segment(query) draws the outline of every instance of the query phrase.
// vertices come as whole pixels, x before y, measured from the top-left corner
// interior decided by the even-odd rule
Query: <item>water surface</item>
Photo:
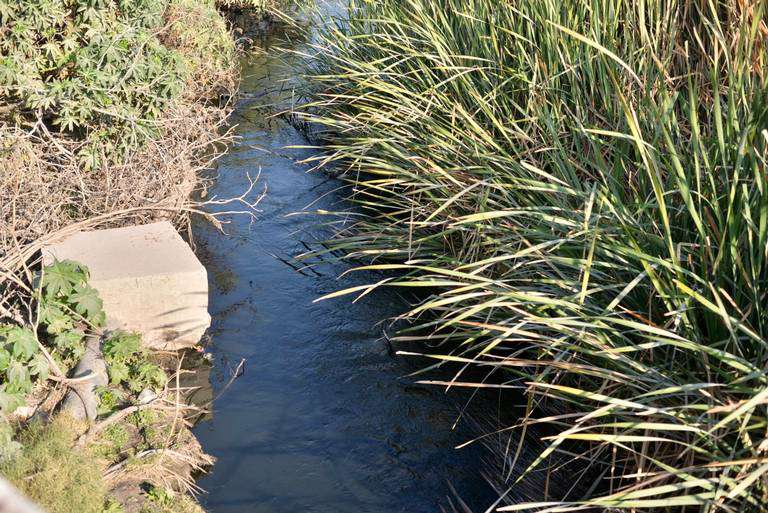
[[[331,233],[316,215],[289,215],[310,206],[332,210],[344,209],[339,183],[296,162],[311,155],[310,151],[286,149],[307,142],[282,119],[266,119],[263,107],[291,93],[274,91],[279,82],[293,73],[274,51],[243,60],[243,98],[232,117],[240,140],[221,161],[212,195],[231,198],[247,188],[249,174],[254,177],[261,169],[260,186],[268,189],[255,222],[244,216],[232,216],[225,235],[204,224],[196,227],[196,241],[210,274],[211,292],[213,378],[214,392],[220,391],[241,359],[246,359],[245,372],[215,402],[212,415],[194,429],[205,450],[218,459],[213,471],[198,482],[207,492],[201,500],[210,513],[347,512],[434,512],[446,505],[450,480],[470,506],[488,505],[491,495],[479,474],[479,449],[453,450],[471,435],[451,428],[457,416],[456,404],[439,389],[414,386],[411,379],[399,379],[413,369],[389,353],[378,322],[403,310],[403,299],[392,293],[378,293],[356,304],[344,299],[312,303],[321,295],[374,278],[365,276],[337,279],[347,266],[330,263],[299,272],[290,265],[292,257]]]

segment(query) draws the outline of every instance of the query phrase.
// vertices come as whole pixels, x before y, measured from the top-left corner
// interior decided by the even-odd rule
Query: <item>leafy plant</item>
[[[124,508],[120,503],[113,499],[109,498],[106,502],[103,509],[102,513],[124,513]]]
[[[168,488],[156,486],[151,486],[147,492],[147,496],[149,500],[158,504],[158,505],[165,506],[172,504],[175,499],[176,495],[174,491]]]
[[[32,119],[41,119],[88,142],[80,152],[84,167],[91,168],[99,165],[107,153],[115,157],[128,151],[156,132],[154,121],[182,91],[187,72],[184,61],[178,53],[162,44],[156,34],[163,26],[168,0],[24,0],[0,3],[0,22],[4,35],[0,42],[0,102],[20,106],[19,114]]]
[[[130,435],[126,426],[122,423],[118,422],[109,426],[103,430],[98,439],[94,444],[94,450],[109,461],[115,461],[121,459],[120,457],[123,452],[130,449]]]
[[[186,494],[176,492],[172,489],[162,486],[152,484],[148,484],[147,493],[147,500],[141,509],[141,513],[200,513],[202,510],[198,504]]]
[[[97,387],[95,391],[99,399],[98,415],[104,415],[109,414],[115,411],[123,402],[125,398],[125,394],[120,390],[114,387]]]
[[[89,273],[85,266],[71,261],[56,261],[43,269],[40,281],[41,293],[38,322],[45,331],[46,341],[51,347],[53,355],[66,369],[81,358],[84,350],[84,339],[86,330],[103,327],[106,319],[102,301],[94,288],[88,285]]]
[[[55,262],[44,269],[42,276],[41,324],[46,324],[48,333],[55,335],[63,333],[78,320],[83,321],[94,328],[103,326],[106,318],[103,308],[103,303],[95,289],[88,284],[89,274],[88,269],[84,266],[75,262],[65,260]]]
[[[0,325],[0,410],[9,413],[25,403],[25,395],[32,390],[32,376],[39,376],[43,379],[47,379],[48,369],[47,361],[39,351],[38,343],[34,333],[30,329],[8,325]]]
[[[58,261],[44,268],[36,284],[40,289],[39,313],[38,318],[41,332],[36,334],[31,328],[11,325],[0,325],[0,412],[11,413],[24,403],[25,395],[31,391],[35,380],[47,381],[50,371],[50,362],[40,350],[40,342],[45,345],[59,366],[66,370],[83,355],[85,330],[102,326],[105,320],[102,302],[96,290],[88,285],[88,269],[81,265],[70,261]]]
[[[147,352],[141,345],[140,335],[133,333],[115,332],[103,343],[103,353],[108,366],[110,381],[113,385],[125,384],[132,392],[139,392],[147,388],[158,390],[167,383],[167,377],[164,370],[158,365],[149,361]]]

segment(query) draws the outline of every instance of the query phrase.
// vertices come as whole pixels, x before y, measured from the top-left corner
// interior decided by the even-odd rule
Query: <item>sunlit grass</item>
[[[17,434],[19,447],[15,452],[3,454],[0,464],[0,471],[3,477],[8,480],[28,498],[52,513],[80,512],[85,513],[102,513],[107,499],[107,490],[102,478],[101,467],[103,463],[88,451],[73,451],[72,447],[75,441],[79,427],[76,422],[62,416],[47,426],[35,421]]]
[[[494,373],[493,380],[523,386],[529,399],[527,424],[542,416],[542,404],[568,414],[546,421],[559,431],[527,471],[555,468],[551,457],[573,440],[580,452],[567,454],[600,480],[587,497],[541,497],[542,504],[508,505],[501,510],[563,511],[591,506],[639,511],[759,511],[768,500],[768,373],[768,264],[768,112],[767,1],[621,0],[380,0],[352,3],[350,21],[328,30],[318,43],[305,118],[315,124],[331,156],[317,157],[345,168],[364,218],[340,233],[329,249],[370,261],[369,269],[400,269],[401,275],[371,286],[423,287],[425,299],[404,315],[414,325],[400,339],[436,361],[469,364]],[[513,467],[517,448],[504,455]],[[364,293],[367,287],[341,292]]]

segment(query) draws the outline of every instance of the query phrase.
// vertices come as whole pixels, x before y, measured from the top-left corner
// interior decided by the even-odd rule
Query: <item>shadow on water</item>
[[[347,268],[341,264],[320,265],[316,272],[301,273],[286,264],[309,244],[330,234],[313,215],[289,215],[314,202],[313,208],[340,209],[339,184],[296,163],[309,155],[308,150],[292,150],[285,147],[307,144],[291,126],[279,119],[267,119],[260,107],[274,101],[279,80],[290,75],[290,67],[269,51],[243,59],[244,93],[233,118],[240,140],[220,162],[218,178],[210,193],[218,197],[237,196],[248,186],[247,173],[254,177],[261,168],[261,184],[268,188],[256,221],[234,215],[224,234],[203,223],[195,227],[196,241],[210,274],[213,370],[211,379],[215,394],[219,392],[242,357],[246,359],[245,372],[214,404],[213,414],[194,429],[206,451],[218,458],[212,472],[201,479],[203,505],[212,513],[283,512],[437,512],[450,493],[449,480],[466,502],[481,511],[494,496],[479,474],[481,449],[473,446],[460,452],[453,448],[471,436],[468,432],[450,429],[457,416],[457,405],[439,389],[414,386],[408,379],[397,379],[412,370],[407,363],[390,356],[378,322],[403,310],[404,300],[392,293],[379,293],[353,305],[348,299],[312,303],[318,296],[372,279],[368,276],[336,279]]]

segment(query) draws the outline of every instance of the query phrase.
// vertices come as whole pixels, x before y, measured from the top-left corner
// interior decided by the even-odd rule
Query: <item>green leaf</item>
[[[61,304],[49,299],[44,299],[41,305],[39,317],[39,322],[46,327],[46,331],[50,334],[57,335],[72,328],[74,324],[72,318],[66,314]]]
[[[39,379],[44,381],[48,379],[50,369],[49,364],[47,360],[42,353],[39,353],[33,357],[29,364],[29,368],[31,375],[36,375]]]
[[[123,362],[116,361],[109,364],[108,371],[110,383],[114,385],[118,385],[124,381],[129,380],[130,374],[129,367]]]
[[[138,379],[142,382],[135,384],[141,389],[148,387],[157,389],[165,385],[167,377],[163,369],[156,364],[145,362],[138,366]]]
[[[32,357],[38,350],[38,343],[34,334],[30,329],[18,327],[14,327],[7,333],[6,338],[7,343],[12,345],[12,352],[14,358],[25,361]]]
[[[103,327],[106,323],[106,314],[102,309],[99,313],[91,317],[90,320],[93,325],[97,327]]]
[[[20,362],[12,360],[9,366],[6,374],[8,380],[7,385],[9,390],[15,392],[28,392],[31,388],[31,381],[28,367]]]
[[[73,350],[82,346],[82,342],[85,335],[82,331],[76,330],[69,330],[71,331],[66,331],[59,334],[55,337],[54,342],[55,346],[59,349],[66,350]]]
[[[98,410],[100,415],[111,413],[117,409],[121,402],[125,399],[125,395],[123,391],[119,389],[103,386],[95,388],[95,391],[99,399],[99,408]]]
[[[104,354],[108,361],[112,360],[121,361],[125,361],[141,351],[141,339],[139,334],[130,334],[122,332],[118,332],[107,340],[104,344],[103,349]]]
[[[11,414],[19,407],[25,404],[24,395],[23,393],[19,393],[7,392],[5,389],[5,384],[0,389],[0,411],[5,414]]]
[[[10,352],[5,349],[0,348],[0,372],[4,372],[10,364],[11,356]]]
[[[87,280],[87,270],[83,267],[76,263],[68,260],[63,261],[57,261],[53,264],[45,268],[43,276],[42,285],[47,296],[52,297],[58,295],[69,295],[74,286]]]
[[[75,287],[73,294],[69,297],[75,306],[75,310],[89,320],[99,320],[103,312],[103,303],[96,290],[88,285],[79,285]]]

